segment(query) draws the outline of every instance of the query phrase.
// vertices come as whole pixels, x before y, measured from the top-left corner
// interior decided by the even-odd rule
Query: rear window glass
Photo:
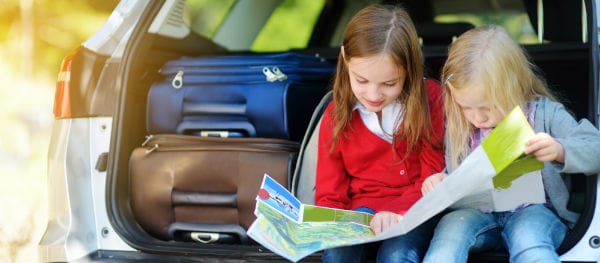
[[[537,33],[528,15],[527,7],[522,0],[505,0],[491,1],[469,0],[447,0],[413,1],[402,0],[397,2],[408,10],[416,26],[424,46],[435,45],[447,45],[456,37],[469,28],[489,24],[496,24],[502,26],[521,44],[528,44],[539,43]],[[372,1],[354,1],[347,7],[341,22],[338,26],[337,33],[332,42],[332,46],[340,45],[342,33],[346,24],[353,14]]]
[[[286,0],[276,8],[263,29],[259,34],[252,45],[251,50],[256,51],[282,51],[292,49],[299,49],[307,47],[314,27],[324,6],[325,0]]]
[[[514,0],[481,1],[463,0],[433,0],[433,9],[436,13],[434,20],[441,23],[460,22],[467,22],[475,26],[490,24],[502,25],[520,44],[541,44],[559,42],[586,42],[586,28],[584,24],[586,14],[581,1],[560,1]],[[540,18],[538,23],[538,15]]]
[[[184,16],[184,21],[190,28],[194,32],[210,39],[212,38],[223,20],[229,12],[236,0],[221,0],[217,1],[211,0],[188,0],[185,5]]]
[[[250,50],[257,52],[269,52],[286,51],[292,49],[301,49],[307,47],[314,27],[325,4],[325,0],[284,0],[276,7],[267,21],[254,40]],[[237,1],[235,0],[188,0],[185,5],[184,20],[193,32],[208,38],[212,40],[219,27]]]
[[[494,13],[490,12],[491,13],[467,13],[445,14],[435,16],[435,21],[441,23],[467,22],[475,26],[479,26],[487,24],[496,24],[505,28],[515,40],[522,44],[528,44],[539,43],[537,35],[532,26],[526,13],[522,12],[514,12]]]
[[[397,2],[407,8],[416,24],[424,46],[435,45],[446,45],[471,26],[475,27],[487,24],[501,25],[521,44],[533,44],[561,42],[585,42],[586,30],[582,22],[583,9],[580,3],[574,4],[559,1],[552,4],[541,5],[542,11],[538,12],[539,4],[537,0],[499,0],[495,1],[459,0],[402,1]],[[327,0],[281,0],[263,25],[248,42],[235,49],[250,50],[256,52],[277,52],[307,48],[315,26]],[[238,0],[187,0],[185,8],[185,21],[195,33],[212,39],[220,26]],[[338,47],[341,43],[341,36],[348,21],[355,13],[367,4],[379,1],[367,0],[351,0],[340,6],[342,15],[338,20],[329,22],[336,24],[336,29],[329,37],[329,47]],[[541,13],[543,22],[539,24],[537,17]],[[538,31],[542,32],[541,37]]]

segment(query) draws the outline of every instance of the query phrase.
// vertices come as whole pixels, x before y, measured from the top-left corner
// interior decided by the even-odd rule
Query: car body
[[[202,246],[192,243],[162,241],[154,238],[137,225],[129,203],[128,159],[132,150],[143,142],[145,134],[145,100],[148,89],[164,62],[183,56],[198,56],[244,52],[282,52],[290,50],[318,53],[327,58],[336,59],[343,27],[352,15],[369,1],[322,0],[318,1],[251,0],[225,1],[142,0],[124,0],[119,3],[103,27],[63,60],[58,77],[54,111],[55,117],[48,157],[49,215],[46,231],[39,243],[40,262],[206,262],[283,261],[280,257],[257,245],[222,245]],[[429,75],[436,77],[445,58],[448,43],[461,32],[465,21],[474,24],[496,22],[517,23],[518,27],[531,34],[519,40],[546,77],[550,85],[560,93],[578,118],[587,118],[597,126],[600,122],[599,35],[600,1],[518,0],[491,1],[465,0],[435,1],[392,1],[415,7],[412,11],[423,41],[423,50]],[[565,262],[597,262],[600,258],[600,185],[596,175],[578,175],[573,181],[572,201],[582,216],[560,248],[561,260]],[[472,262],[507,262],[507,256],[500,252],[472,256]],[[278,28],[277,20],[283,17],[306,21],[294,30]],[[303,261],[320,261],[319,255],[313,255]],[[501,15],[497,16],[489,11],[498,11]],[[188,9],[194,14],[190,19]]]

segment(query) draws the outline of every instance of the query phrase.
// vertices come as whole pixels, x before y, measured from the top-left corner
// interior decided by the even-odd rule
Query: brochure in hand
[[[411,230],[450,206],[470,206],[491,211],[503,211],[516,208],[524,203],[544,203],[543,187],[539,171],[544,165],[533,157],[522,154],[526,143],[534,134],[521,109],[517,107],[507,115],[479,146],[446,179],[409,209],[401,221],[376,236],[368,226],[372,216],[366,213],[303,204],[288,191],[266,174],[258,193],[255,211],[257,218],[249,228],[247,232],[250,237],[267,248],[291,261],[297,261],[315,252],[325,249],[382,240],[404,234]],[[483,201],[476,204],[460,203],[474,195],[483,196]]]

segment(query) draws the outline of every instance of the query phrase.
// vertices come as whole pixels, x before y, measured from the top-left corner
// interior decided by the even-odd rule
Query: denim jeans
[[[333,262],[347,263],[360,262],[367,262],[367,260],[375,257],[377,263],[407,262],[416,263],[420,262],[427,248],[434,228],[437,222],[438,217],[434,217],[416,228],[403,235],[378,242],[326,249],[323,254],[322,260],[326,263]]]
[[[437,262],[466,262],[469,252],[476,252],[504,248],[509,252],[510,262],[516,263],[525,262],[542,262],[546,263],[555,262],[560,262],[556,250],[563,240],[566,234],[567,228],[565,224],[561,222],[557,215],[545,206],[537,204],[528,206],[515,212],[506,212],[484,213],[475,209],[460,209],[448,213],[441,218],[436,228],[428,250],[424,258],[424,263]]]

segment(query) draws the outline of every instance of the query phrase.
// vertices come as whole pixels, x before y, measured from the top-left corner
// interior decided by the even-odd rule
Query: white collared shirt
[[[372,132],[379,137],[391,143],[392,143],[392,138],[390,135],[394,134],[396,128],[398,127],[402,120],[403,116],[397,117],[401,112],[402,108],[402,104],[396,99],[395,101],[385,106],[382,110],[382,120],[380,126],[378,119],[377,114],[366,109],[361,103],[357,101],[353,109],[353,110],[358,109],[362,120],[366,127]]]

